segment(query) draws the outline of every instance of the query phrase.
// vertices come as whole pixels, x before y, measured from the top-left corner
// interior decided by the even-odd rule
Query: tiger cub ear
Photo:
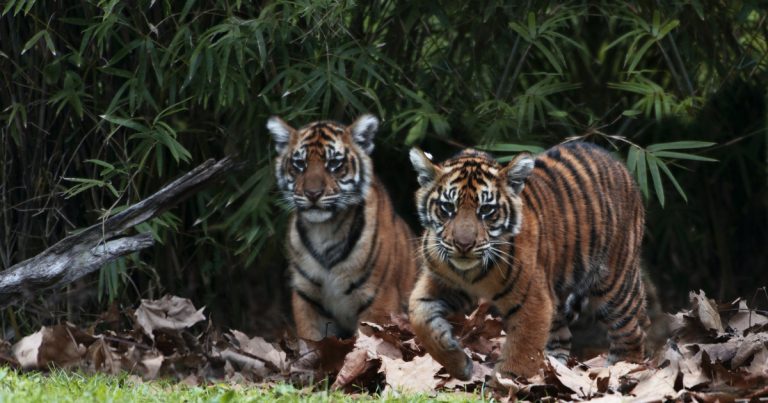
[[[367,154],[371,154],[374,148],[374,144],[373,139],[379,127],[379,121],[374,115],[366,114],[359,117],[350,127],[350,131],[354,142]]]
[[[285,149],[294,133],[295,133],[295,129],[293,128],[280,118],[281,117],[273,116],[268,119],[266,126],[274,139],[276,152],[280,153]]]
[[[500,174],[502,177],[506,177],[507,182],[514,192],[515,194],[519,194],[523,189],[525,180],[529,177],[533,170],[534,166],[534,159],[532,155],[528,153],[520,153],[513,159],[501,170]]]
[[[432,162],[430,156],[418,148],[415,147],[410,150],[409,154],[410,160],[414,168],[418,175],[417,179],[420,186],[426,186],[434,181],[440,172],[440,168]]]

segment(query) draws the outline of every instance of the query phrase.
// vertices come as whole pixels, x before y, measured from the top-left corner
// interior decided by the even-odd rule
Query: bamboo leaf
[[[105,114],[99,117],[111,123],[121,126],[130,128],[140,132],[144,132],[149,131],[149,128],[146,126],[133,120]]]
[[[686,149],[693,149],[709,147],[717,144],[712,142],[698,141],[677,141],[673,142],[659,143],[648,146],[647,149],[649,152],[653,152],[665,150]]]
[[[628,153],[627,162],[627,167],[630,173],[634,173],[636,169],[639,150],[636,146],[631,146]]]
[[[48,32],[45,30],[41,30],[32,36],[24,45],[21,52],[22,56],[24,54],[39,41],[40,38]]]
[[[660,169],[665,173],[674,186],[678,192],[683,198],[687,204],[687,197],[681,186],[679,184],[674,176],[670,171],[664,162],[660,160],[657,160],[657,164]]]
[[[667,151],[658,151],[653,153],[655,156],[659,157],[679,159],[691,160],[707,162],[717,162],[718,160],[710,158],[686,153]]]
[[[516,144],[508,143],[499,143],[495,144],[491,144],[483,146],[479,146],[476,148],[483,150],[501,152],[529,152],[534,154],[538,154],[544,152],[544,148],[539,146],[533,145]]]
[[[628,68],[629,72],[635,71],[636,67],[642,59],[642,58],[651,46],[656,43],[656,38],[649,38],[644,44],[637,52],[635,52],[631,62]]]
[[[657,164],[657,159],[652,155],[648,154],[647,159],[649,170],[651,174],[651,178],[654,186],[654,190],[660,203],[663,208],[665,204],[665,196],[662,182]]]
[[[536,30],[536,20],[535,15],[533,12],[529,12],[527,17],[528,27],[528,33],[530,38],[536,38],[537,35]]]
[[[637,155],[637,159],[636,176],[638,180],[638,184],[645,198],[649,198],[649,193],[647,177],[646,162],[646,155],[644,151],[640,150]]]

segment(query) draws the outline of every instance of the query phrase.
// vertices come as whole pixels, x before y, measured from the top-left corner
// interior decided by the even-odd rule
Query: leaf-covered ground
[[[355,339],[343,340],[331,338],[315,343],[288,337],[275,343],[234,330],[220,333],[189,300],[169,296],[153,301],[144,300],[134,312],[106,312],[99,321],[86,330],[67,323],[46,327],[12,345],[5,343],[0,346],[0,359],[7,367],[0,370],[0,399],[24,387],[8,387],[9,382],[22,385],[36,379],[45,386],[29,396],[39,396],[63,382],[77,381],[86,394],[118,393],[120,388],[106,386],[82,374],[111,374],[111,379],[98,375],[94,378],[143,386],[136,390],[162,391],[174,400],[174,393],[190,393],[188,400],[207,400],[230,393],[245,393],[239,397],[274,400],[276,391],[291,390],[289,400],[320,394],[319,398],[391,397],[426,398],[438,396],[460,399],[533,400],[552,398],[582,401],[631,399],[705,401],[768,397],[768,317],[739,300],[719,305],[701,293],[691,293],[691,308],[667,317],[671,336],[665,345],[643,364],[619,363],[609,366],[601,355],[579,363],[574,358],[566,364],[549,358],[542,374],[529,379],[497,379],[492,373],[492,365],[498,358],[504,337],[500,321],[489,314],[484,304],[467,317],[455,319],[455,331],[474,362],[474,375],[468,383],[454,379],[419,346],[405,318],[395,317],[390,325],[363,324]],[[131,331],[116,331],[122,315],[129,317],[133,324]],[[35,372],[53,367],[78,370],[74,372],[55,370],[53,376]]]

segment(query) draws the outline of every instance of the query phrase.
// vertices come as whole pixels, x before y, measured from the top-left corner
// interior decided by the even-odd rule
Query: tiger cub
[[[542,367],[544,351],[561,358],[568,356],[571,337],[569,321],[583,308],[595,309],[598,318],[606,326],[610,343],[609,360],[642,360],[647,319],[644,290],[639,267],[640,251],[644,222],[644,211],[641,197],[628,171],[604,150],[588,143],[574,142],[553,147],[534,159],[530,154],[519,154],[504,167],[484,153],[468,150],[441,164],[435,164],[419,149],[411,149],[410,156],[421,186],[416,195],[419,216],[424,229],[421,244],[424,266],[410,299],[410,319],[417,336],[430,354],[456,378],[468,379],[472,372],[472,362],[454,338],[446,316],[466,312],[481,298],[491,301],[502,316],[507,336],[496,370],[502,376],[532,376]]]
[[[269,118],[267,126],[273,137],[278,155],[275,162],[277,185],[287,205],[292,209],[288,227],[287,252],[292,280],[292,308],[298,335],[304,339],[317,340],[327,336],[348,337],[354,335],[359,321],[386,322],[392,313],[406,312],[408,297],[415,281],[418,265],[412,257],[415,253],[414,236],[407,224],[394,212],[386,190],[374,174],[370,154],[374,147],[373,139],[380,122],[373,116],[365,114],[348,127],[335,122],[317,121],[296,130],[277,117]]]

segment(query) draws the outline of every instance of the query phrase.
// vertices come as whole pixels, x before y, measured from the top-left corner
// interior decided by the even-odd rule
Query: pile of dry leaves
[[[671,337],[664,348],[645,364],[619,363],[608,366],[601,355],[585,362],[570,361],[567,365],[550,358],[543,374],[529,379],[495,379],[491,368],[499,356],[504,337],[500,321],[489,314],[487,306],[482,305],[471,315],[456,321],[456,332],[475,364],[472,380],[464,382],[452,378],[419,346],[405,318],[395,317],[390,325],[363,324],[356,338],[347,340],[331,338],[316,342],[287,338],[275,344],[258,337],[251,338],[236,330],[219,334],[189,300],[171,296],[152,301],[144,300],[136,310],[127,313],[134,323],[133,331],[94,330],[114,325],[120,315],[111,311],[89,329],[80,329],[70,324],[46,327],[11,346],[7,343],[0,345],[0,363],[26,369],[45,369],[53,366],[114,373],[126,371],[146,379],[173,377],[192,384],[210,382],[288,382],[307,386],[327,378],[334,389],[357,393],[362,391],[390,393],[448,391],[454,390],[472,392],[489,383],[496,386],[494,393],[500,400],[556,398],[570,400],[615,400],[628,397],[645,400],[706,400],[768,397],[768,317],[748,307],[743,300],[718,305],[701,293],[691,293],[691,309],[669,316]]]

